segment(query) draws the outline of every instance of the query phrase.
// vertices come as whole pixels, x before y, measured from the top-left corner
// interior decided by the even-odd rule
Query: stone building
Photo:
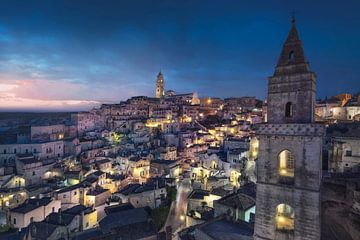
[[[316,76],[310,69],[305,57],[300,39],[293,19],[291,29],[283,48],[273,76],[269,78],[268,91],[268,123],[260,126],[258,131],[259,145],[259,151],[257,165],[257,190],[255,228],[254,239],[258,240],[263,239],[300,239],[305,240],[320,239],[320,189],[322,164],[321,160],[323,135],[325,131],[323,125],[314,123],[314,111],[316,87]]]
[[[164,77],[161,71],[160,71],[157,76],[156,87],[156,98],[162,98],[164,95]]]
[[[328,156],[328,170],[331,172],[336,172],[340,173],[347,172],[360,173],[360,122],[352,122],[348,123],[334,124],[327,128]]]

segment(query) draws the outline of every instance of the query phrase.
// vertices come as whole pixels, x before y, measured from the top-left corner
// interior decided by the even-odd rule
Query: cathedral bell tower
[[[254,240],[283,240],[287,239],[302,240],[319,240],[321,235],[320,194],[320,189],[322,173],[322,141],[325,131],[323,125],[314,123],[314,109],[316,89],[316,75],[309,69],[309,64],[306,60],[299,35],[293,19],[289,34],[284,44],[273,76],[269,77],[268,84],[268,123],[261,125],[257,133],[259,141],[259,153],[257,163],[257,192]]]
[[[162,72],[160,71],[157,76],[156,87],[156,98],[162,98],[164,95],[164,78]]]

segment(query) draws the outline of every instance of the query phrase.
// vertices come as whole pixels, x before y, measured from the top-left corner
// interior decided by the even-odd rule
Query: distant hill
[[[29,125],[33,123],[39,122],[58,123],[68,120],[70,120],[71,114],[73,112],[18,112],[0,112],[0,127],[15,127],[21,125]]]

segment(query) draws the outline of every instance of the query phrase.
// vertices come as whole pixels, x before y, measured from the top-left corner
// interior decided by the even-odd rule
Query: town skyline
[[[36,1],[17,6],[5,1],[6,8],[15,11],[0,12],[0,239],[9,240],[118,240],[358,240],[360,234],[360,96],[358,76],[359,50],[357,44],[358,32],[354,31],[359,17],[353,14],[356,4],[284,3],[264,1],[263,5],[229,0],[221,3],[216,1],[175,1],[158,0],[154,2],[137,0],[133,2],[88,0]],[[299,20],[292,12],[287,22],[282,14],[291,7],[303,13]]]
[[[0,27],[0,96],[0,111],[30,111],[39,110],[62,111],[87,110],[102,103],[115,103],[137,95],[153,96],[157,72],[161,69],[164,73],[166,90],[174,90],[179,93],[196,92],[201,96],[222,97],[254,96],[263,100],[266,95],[267,76],[272,75],[282,44],[290,27],[291,11],[295,10],[298,29],[307,50],[305,53],[318,77],[318,97],[323,98],[346,92],[356,93],[360,86],[358,79],[359,53],[356,44],[360,38],[359,34],[352,31],[360,26],[360,21],[355,11],[358,3],[350,1],[343,6],[330,3],[325,6],[319,3],[310,6],[310,2],[280,4],[276,2],[272,6],[266,2],[263,7],[253,4],[230,1],[227,5],[214,1],[204,6],[200,2],[177,5],[176,2],[164,4],[160,1],[150,4],[145,1],[137,1],[145,6],[137,11],[136,4],[124,3],[92,4],[86,5],[81,1],[74,3],[65,1],[62,6],[54,4],[40,4],[40,0],[37,5],[24,3],[24,7],[17,11],[13,2],[7,2],[1,10]],[[246,12],[256,9],[253,15]],[[67,18],[62,17],[65,11]],[[338,15],[342,18],[332,18]]]

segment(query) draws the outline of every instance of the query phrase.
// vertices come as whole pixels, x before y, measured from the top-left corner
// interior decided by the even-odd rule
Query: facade
[[[37,159],[31,154],[27,154],[29,155],[19,156],[16,159],[16,167],[17,173],[23,177],[25,181],[25,185],[27,186],[29,185],[42,183],[43,180],[51,177],[52,173],[51,169],[53,169],[55,162],[52,160],[45,160],[43,161],[39,159]]]
[[[9,218],[13,227],[20,229],[26,227],[31,223],[35,221],[41,221],[45,219],[50,213],[58,212],[61,207],[61,202],[57,200],[54,200],[49,197],[46,197],[41,199],[30,199],[25,203],[11,210],[10,211],[10,216]]]
[[[166,197],[167,195],[166,186],[165,182],[161,181],[158,179],[151,179],[148,183],[144,184],[130,184],[126,186],[118,192],[115,193],[114,196],[118,197],[122,203],[129,203],[136,208],[146,207],[147,206],[153,209],[159,206]]]
[[[164,77],[162,73],[160,72],[162,71],[160,71],[157,76],[156,87],[156,98],[162,98],[164,95]]]
[[[333,172],[341,173],[345,172],[360,173],[360,123],[356,122],[351,123],[335,124],[331,126],[327,129],[328,147],[328,171]]]
[[[268,97],[268,123],[260,126],[258,131],[259,145],[259,152],[257,164],[257,188],[255,229],[254,240],[271,239],[300,239],[305,240],[320,239],[321,226],[320,221],[320,186],[322,174],[322,144],[324,133],[324,126],[314,123],[315,90],[316,84],[315,74],[310,71],[308,63],[305,58],[301,41],[293,20],[291,29],[283,48],[273,76],[269,78]]]
[[[43,159],[61,158],[64,157],[64,143],[63,139],[58,141],[52,141],[40,143],[13,144],[6,144],[0,145],[0,166],[10,165],[14,165],[15,161],[17,155],[22,154],[33,154],[36,158]]]
[[[253,214],[255,214],[255,200],[249,196],[245,194],[241,193],[233,193],[222,198],[218,200],[214,201],[213,206],[214,204],[214,213],[216,217],[223,215],[227,215],[235,221],[239,221],[239,220],[247,222],[251,222],[253,219]]]

